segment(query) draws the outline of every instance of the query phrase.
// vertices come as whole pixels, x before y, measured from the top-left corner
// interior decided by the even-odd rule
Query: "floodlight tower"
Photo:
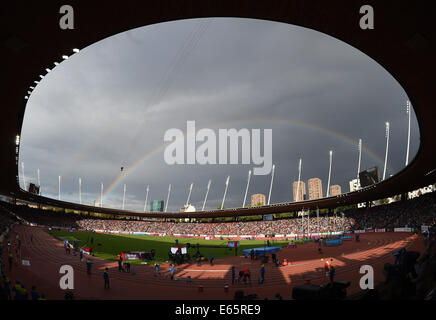
[[[224,204],[226,196],[226,195],[228,188],[230,176],[228,176],[226,180],[225,186],[226,185],[224,194],[222,202],[220,209],[223,209],[224,208]]]
[[[58,179],[58,199],[61,200],[61,177],[59,174]]]
[[[191,183],[189,190],[189,193],[187,198],[186,205],[185,204],[186,208],[189,204],[190,197],[192,192],[193,186],[195,184]]]
[[[202,208],[202,211],[204,211],[205,206],[207,199],[211,184],[211,180],[209,179],[207,187],[207,189],[205,197]]]
[[[167,196],[167,200],[165,206],[165,212],[167,212],[168,204],[170,196],[171,190],[171,184],[169,184],[168,192]]]
[[[40,170],[38,167],[37,172],[37,177],[39,189],[39,195],[41,195],[41,191],[40,176]]]
[[[329,197],[330,193],[329,194],[330,182],[331,176],[332,160],[332,155],[333,151],[331,149],[329,152],[329,171],[327,187],[326,197]]]
[[[26,183],[24,173],[24,162],[22,162],[21,165],[22,169],[23,183],[23,189],[26,190]]]
[[[100,203],[100,207],[103,207],[103,189],[104,187],[102,181],[101,183],[101,194]]]
[[[149,189],[149,185],[147,185],[146,191],[146,195],[144,207],[144,212],[146,212],[146,210],[148,199]]]
[[[385,158],[383,174],[383,179],[381,180],[385,180],[386,172],[387,162],[388,156],[389,142],[390,130],[390,126],[389,122],[386,122],[386,134],[385,132],[386,139],[386,149]]]
[[[122,206],[122,210],[124,210],[125,206],[125,202],[126,188],[126,184],[124,184],[123,193],[123,199]]]
[[[406,112],[407,110],[408,118],[408,136],[407,145],[406,160],[405,164],[406,166],[408,165],[409,155],[410,141],[410,137],[411,131],[410,133],[411,119],[411,106],[410,101],[407,101]]]
[[[244,208],[245,207],[246,199],[249,187],[251,176],[252,171],[250,170],[249,169],[248,176],[248,177],[246,189],[243,203],[242,207]]]
[[[358,189],[360,185],[359,176],[361,165],[361,161],[362,145],[362,139],[359,139],[358,147],[359,155],[358,161],[357,174],[357,179]]]
[[[81,193],[82,181],[80,177],[79,178],[79,203],[82,204],[82,191]]]
[[[319,207],[317,207],[317,213],[316,211],[317,217],[317,222],[318,230],[318,234],[320,234],[320,226],[319,211]]]
[[[295,202],[298,202],[300,200],[299,197],[300,184],[301,174],[302,163],[302,159],[300,157],[299,161],[298,172],[299,170],[298,178],[297,187],[297,191],[295,199]]]
[[[275,169],[275,165],[273,164],[272,168],[271,177],[270,189],[269,190],[268,203],[267,203],[269,206],[270,202],[270,201],[272,189],[274,178]]]

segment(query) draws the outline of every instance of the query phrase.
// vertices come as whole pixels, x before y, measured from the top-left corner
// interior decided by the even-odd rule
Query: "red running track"
[[[21,251],[21,259],[17,259],[17,245],[14,241],[11,246],[14,257],[12,272],[8,271],[7,259],[5,249],[3,259],[6,263],[6,272],[12,281],[18,280],[25,284],[29,292],[32,285],[37,286],[37,291],[45,293],[47,299],[63,299],[65,291],[60,289],[59,281],[62,276],[59,272],[61,265],[71,265],[74,270],[74,295],[76,299],[114,299],[145,300],[188,299],[196,300],[205,299],[233,299],[234,292],[241,289],[247,294],[256,293],[260,299],[272,299],[277,292],[285,299],[291,299],[292,287],[298,285],[305,284],[308,278],[314,284],[325,284],[329,281],[323,270],[325,259],[333,259],[332,263],[336,269],[336,279],[351,281],[351,285],[347,292],[349,296],[363,292],[359,289],[360,269],[361,265],[371,265],[374,269],[375,283],[384,281],[382,271],[385,263],[394,263],[394,258],[391,253],[403,247],[423,253],[424,247],[422,239],[409,233],[361,233],[360,242],[346,241],[340,247],[323,247],[323,254],[318,254],[318,244],[310,243],[291,248],[282,249],[277,255],[280,260],[287,259],[292,264],[278,268],[271,263],[265,265],[265,283],[260,285],[256,282],[260,275],[260,261],[242,257],[229,257],[215,260],[214,266],[210,266],[209,263],[198,266],[194,263],[177,266],[175,272],[176,281],[169,278],[169,265],[162,265],[159,275],[155,274],[152,265],[132,266],[137,274],[119,272],[117,262],[93,257],[92,275],[87,275],[85,262],[80,260],[79,256],[67,255],[61,242],[48,234],[41,228],[22,226],[16,226],[9,234],[14,238],[17,231],[22,242]],[[239,284],[231,285],[231,266],[236,267],[236,273],[247,266],[251,272],[251,284]],[[109,267],[110,289],[104,289],[102,273],[105,267]],[[30,266],[22,265],[21,260],[29,260]],[[189,275],[192,279],[191,284],[185,281]],[[226,292],[224,288],[228,283],[230,289]],[[204,292],[198,291],[201,285]],[[33,243],[29,240],[33,234]],[[7,247],[5,239],[4,248]]]

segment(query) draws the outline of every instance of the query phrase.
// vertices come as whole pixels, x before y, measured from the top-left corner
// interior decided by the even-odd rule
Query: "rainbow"
[[[224,122],[217,123],[207,128],[231,128],[232,125],[251,124],[256,123],[270,123],[277,124],[292,125],[320,132],[338,139],[347,144],[351,145],[356,148],[358,147],[358,139],[354,139],[334,130],[317,125],[299,121],[299,122],[291,120],[268,118],[269,119],[256,118],[253,118],[240,121]],[[124,180],[144,162],[164,149],[170,142],[161,145],[149,152],[145,154],[136,161],[121,172],[105,191],[103,195],[103,200]],[[374,161],[382,166],[384,165],[384,159],[371,150],[363,143],[362,148],[362,153],[365,153],[371,157]],[[395,172],[392,167],[388,166],[388,167],[391,172]],[[201,128],[197,128],[198,131]]]

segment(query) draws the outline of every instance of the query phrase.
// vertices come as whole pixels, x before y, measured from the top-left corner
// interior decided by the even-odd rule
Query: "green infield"
[[[79,247],[83,248],[87,246],[93,248],[95,256],[109,260],[116,260],[117,255],[124,251],[141,251],[150,252],[152,248],[156,252],[154,261],[163,262],[168,261],[168,254],[170,247],[175,245],[176,238],[179,245],[184,245],[190,243],[191,247],[187,251],[192,258],[197,251],[196,246],[199,245],[200,252],[207,260],[211,254],[216,258],[230,257],[235,255],[235,249],[227,247],[228,240],[209,240],[189,238],[164,237],[160,237],[141,235],[116,235],[86,232],[72,232],[52,230],[46,232],[59,239],[77,239]],[[243,250],[252,248],[261,247],[266,245],[266,241],[262,240],[241,240],[237,253],[241,254]],[[271,241],[271,246],[287,246],[290,241],[282,240]]]

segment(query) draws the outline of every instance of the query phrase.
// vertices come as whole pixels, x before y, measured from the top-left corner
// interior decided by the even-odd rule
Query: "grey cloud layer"
[[[49,73],[31,95],[27,107],[23,129],[20,159],[25,165],[26,181],[35,181],[37,168],[41,169],[42,194],[57,197],[57,176],[62,174],[62,198],[78,202],[78,177],[83,177],[83,202],[90,203],[99,199],[101,181],[107,188],[116,179],[122,165],[128,170],[136,161],[163,145],[164,132],[171,128],[186,129],[186,120],[195,120],[198,128],[273,128],[273,161],[277,166],[272,202],[290,201],[291,181],[297,177],[298,158],[303,157],[303,179],[320,176],[325,186],[328,172],[328,150],[334,150],[332,184],[339,184],[348,192],[348,181],[356,175],[357,147],[336,136],[315,128],[321,127],[356,141],[362,137],[364,145],[383,159],[385,146],[384,121],[391,121],[391,139],[388,174],[393,174],[404,166],[407,134],[407,120],[405,110],[406,95],[400,86],[384,69],[362,53],[338,40],[308,29],[271,22],[243,19],[197,19],[155,25],[137,29],[111,37],[82,50]],[[202,204],[208,179],[213,180],[208,203],[208,208],[217,208],[224,191],[225,176],[232,175],[225,207],[241,206],[250,165],[168,166],[163,161],[163,149],[149,156],[104,199],[107,206],[121,207],[122,183],[127,183],[127,209],[142,210],[146,185],[150,184],[150,199],[165,199],[169,183],[174,185],[168,209],[176,212],[185,203],[190,182],[195,182],[191,203]],[[253,176],[249,194],[261,192],[267,194],[270,177]],[[416,121],[413,116],[411,158],[417,151],[419,136]],[[382,171],[382,163],[364,152],[362,160],[362,169],[378,165]]]

